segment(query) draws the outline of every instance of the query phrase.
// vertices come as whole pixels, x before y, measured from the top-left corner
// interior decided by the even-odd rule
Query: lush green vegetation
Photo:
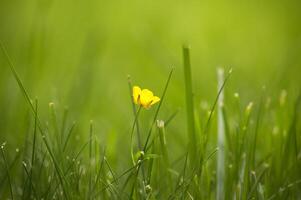
[[[0,199],[251,199],[301,199],[301,127],[300,114],[301,34],[299,2],[291,0],[285,2],[271,1],[258,2],[236,1],[88,1],[1,1],[0,6],[0,38],[1,42],[0,61]],[[132,88],[136,85],[152,90],[161,100],[147,109],[133,103]]]

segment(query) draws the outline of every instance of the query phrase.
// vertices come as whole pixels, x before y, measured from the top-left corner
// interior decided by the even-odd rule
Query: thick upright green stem
[[[189,156],[191,164],[194,164],[196,159],[197,138],[196,139],[195,127],[194,110],[193,97],[192,82],[191,73],[190,52],[190,51],[189,47],[185,46],[183,48],[184,73],[185,83],[186,102],[187,122],[187,129],[189,137],[189,141],[188,145],[189,149]]]

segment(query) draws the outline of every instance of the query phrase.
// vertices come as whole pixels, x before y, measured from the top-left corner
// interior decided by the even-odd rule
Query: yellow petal
[[[141,91],[140,87],[136,86],[134,86],[133,89],[133,100],[135,104],[139,104],[139,102]]]
[[[160,98],[156,96],[153,96],[153,97],[152,101],[150,105],[154,105],[156,103],[160,101]]]
[[[145,108],[148,108],[151,103],[151,102],[153,99],[153,94],[150,90],[146,89],[143,89],[141,92],[140,97],[140,101],[141,105]]]

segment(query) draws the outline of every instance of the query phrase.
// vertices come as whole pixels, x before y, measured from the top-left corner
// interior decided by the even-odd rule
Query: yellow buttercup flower
[[[134,86],[133,89],[133,100],[135,104],[140,105],[145,108],[147,109],[151,107],[151,106],[160,101],[160,98],[152,94],[154,93],[147,89],[142,89],[141,91],[141,88],[137,86]]]

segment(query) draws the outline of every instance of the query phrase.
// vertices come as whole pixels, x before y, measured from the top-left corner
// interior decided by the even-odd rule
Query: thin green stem
[[[134,150],[133,137],[136,123],[138,120],[139,114],[141,110],[142,106],[140,106],[137,112],[136,112],[134,121],[131,132],[131,155],[132,161],[134,165],[136,164],[134,154]]]
[[[133,88],[130,76],[128,76],[128,81],[129,91],[131,99],[132,105],[133,115],[135,116],[137,112],[137,110],[135,104],[133,100],[132,92],[132,88]],[[142,149],[141,138],[139,123],[139,120],[137,120],[136,124],[137,136],[138,148],[141,149]]]

